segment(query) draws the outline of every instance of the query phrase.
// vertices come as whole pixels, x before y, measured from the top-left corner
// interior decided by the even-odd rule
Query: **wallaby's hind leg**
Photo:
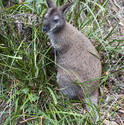
[[[67,82],[65,83],[64,81],[64,84],[68,84],[66,86],[62,86],[60,87],[59,85],[60,90],[64,95],[68,96],[69,99],[78,99],[78,95],[77,95],[79,88],[80,90],[79,86],[76,85],[72,83]],[[60,84],[60,83],[59,82],[59,84]]]
[[[59,74],[57,74],[57,80],[59,87],[60,91],[65,95],[69,97],[71,99],[77,99],[78,97],[77,93],[79,92],[80,88],[81,87],[77,85],[67,78],[67,76]]]
[[[94,123],[97,123],[95,122],[99,121],[99,115],[97,107],[98,105],[98,91],[96,91],[95,94],[94,94],[89,97],[84,99],[84,100],[86,104],[86,108],[90,114]]]

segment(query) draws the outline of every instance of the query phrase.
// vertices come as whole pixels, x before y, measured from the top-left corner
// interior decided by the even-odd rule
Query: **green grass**
[[[40,4],[37,2],[32,2],[24,3],[20,5],[14,5],[8,8],[4,8],[4,12],[0,13],[0,23],[1,27],[0,34],[0,100],[1,104],[0,109],[0,124],[11,125],[20,124],[16,122],[18,121],[21,123],[27,123],[27,125],[38,125],[39,123],[43,123],[43,125],[92,125],[92,120],[89,113],[83,114],[82,111],[82,102],[75,100],[70,100],[62,95],[58,90],[56,79],[56,71],[54,65],[54,57],[51,51],[51,46],[49,45],[49,41],[46,35],[42,33],[41,29],[42,25],[43,15],[47,8],[44,0],[40,0]],[[107,12],[107,7],[106,7],[108,0],[104,1],[104,3],[95,2],[83,0],[79,0],[75,1],[72,7],[68,13],[66,19],[70,21],[89,38],[95,41],[95,45],[98,51],[104,55],[104,58],[102,59],[103,67],[103,77],[100,84],[106,84],[107,79],[122,70],[122,60],[119,56],[119,54],[123,54],[121,43],[124,41],[120,39],[110,39],[117,27],[117,23],[106,35],[102,26],[104,25]],[[23,27],[19,34],[15,21],[16,21],[15,17],[17,17],[19,22],[21,22]],[[115,60],[119,60],[113,65],[111,57],[113,55]],[[61,4],[58,0],[55,2],[59,5],[63,4],[66,0],[61,1]],[[87,15],[83,16],[85,7],[88,11]],[[100,101],[104,93],[104,88],[102,93]],[[102,122],[98,122],[97,124],[102,125]],[[3,116],[5,119],[3,123],[2,122]],[[3,4],[0,4],[2,7],[3,9]],[[20,14],[22,16],[16,16]],[[34,18],[37,19],[33,21]],[[120,66],[120,68],[117,67]]]

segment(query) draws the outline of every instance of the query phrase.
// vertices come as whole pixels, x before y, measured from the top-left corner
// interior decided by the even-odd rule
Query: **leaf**
[[[43,125],[43,116],[40,116],[40,120],[39,125]]]
[[[55,95],[53,91],[52,90],[52,89],[48,88],[50,87],[47,87],[50,93],[51,94],[55,105],[57,104],[57,100]]]

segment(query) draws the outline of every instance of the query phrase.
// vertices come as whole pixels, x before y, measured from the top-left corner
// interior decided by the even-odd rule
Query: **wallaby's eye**
[[[55,16],[53,20],[56,24],[59,20],[59,16]]]
[[[58,19],[57,19],[52,20],[56,23],[60,20]]]

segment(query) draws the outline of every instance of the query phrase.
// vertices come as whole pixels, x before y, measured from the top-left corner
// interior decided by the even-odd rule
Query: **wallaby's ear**
[[[46,1],[48,8],[50,8],[55,7],[54,2],[51,0],[46,0]]]
[[[73,2],[68,1],[68,2],[64,4],[64,5],[60,7],[60,10],[64,13],[66,13],[68,9],[72,6]]]

